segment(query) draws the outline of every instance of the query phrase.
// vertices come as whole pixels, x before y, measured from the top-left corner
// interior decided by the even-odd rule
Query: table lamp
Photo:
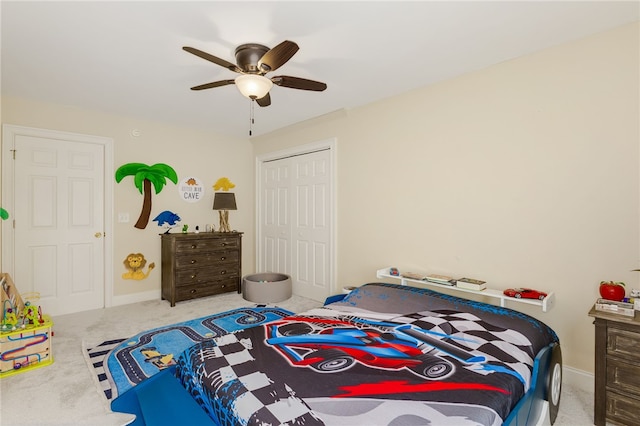
[[[220,219],[219,232],[231,232],[228,216],[228,210],[237,210],[236,202],[234,193],[226,192],[216,192],[214,195],[213,210],[218,210]]]

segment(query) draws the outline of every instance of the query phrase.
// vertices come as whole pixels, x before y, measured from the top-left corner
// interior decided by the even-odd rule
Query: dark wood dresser
[[[594,318],[595,330],[595,381],[594,422],[595,426],[604,426],[608,422],[624,425],[640,425],[640,320],[637,311],[635,317],[629,317],[598,311],[593,307],[588,314]]]
[[[242,233],[236,232],[225,233],[211,232],[213,233],[161,234],[162,254],[162,278],[161,291],[162,299],[170,301],[172,308],[176,302],[234,291],[240,292],[241,286],[241,243]]]

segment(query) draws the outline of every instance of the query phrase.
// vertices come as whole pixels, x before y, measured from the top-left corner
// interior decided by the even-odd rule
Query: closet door
[[[260,214],[259,223],[261,234],[259,240],[259,259],[258,272],[279,272],[291,275],[290,259],[291,255],[291,247],[290,198],[290,158],[263,163],[262,169]]]
[[[261,170],[258,230],[258,271],[287,273],[292,277],[294,294],[322,301],[332,293],[333,259],[332,223],[333,205],[331,149],[322,150],[265,161],[261,164]]]
[[[331,235],[331,200],[329,151],[321,151],[291,158],[292,175],[291,184],[292,199],[290,204],[292,261],[291,265],[294,293],[317,300],[322,301],[331,293],[330,283],[331,259],[330,241]]]

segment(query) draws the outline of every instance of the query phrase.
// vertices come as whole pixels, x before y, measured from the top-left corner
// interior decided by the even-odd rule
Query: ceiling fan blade
[[[284,41],[268,51],[261,57],[258,63],[259,69],[264,73],[276,70],[288,61],[299,49],[298,45],[294,42],[286,40]]]
[[[232,71],[240,73],[241,71],[238,66],[227,61],[192,47],[184,46],[183,49],[184,50],[206,60],[207,60]]]
[[[223,80],[204,84],[192,87],[191,90],[201,90],[219,87],[232,84],[235,84],[235,80],[231,79],[232,80]]]
[[[290,88],[303,90],[318,91],[324,91],[328,86],[324,83],[320,82],[297,77],[285,76],[278,76],[271,79],[273,83],[279,86]]]
[[[270,105],[271,104],[271,100],[270,95],[268,92],[264,97],[261,98],[256,100],[256,101],[260,107],[266,107]]]

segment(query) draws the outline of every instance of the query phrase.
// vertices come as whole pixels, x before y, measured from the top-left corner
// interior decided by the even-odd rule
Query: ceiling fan
[[[243,95],[257,102],[262,108],[271,105],[271,100],[269,92],[273,85],[296,89],[314,91],[324,91],[328,86],[324,83],[302,78],[282,75],[269,78],[265,77],[266,74],[279,68],[287,62],[299,49],[298,45],[291,41],[286,40],[271,49],[263,45],[252,43],[240,45],[235,50],[235,56],[237,65],[192,47],[184,46],[183,50],[228,69],[241,75],[233,79],[222,80],[191,87],[191,90],[202,90],[235,84]]]

